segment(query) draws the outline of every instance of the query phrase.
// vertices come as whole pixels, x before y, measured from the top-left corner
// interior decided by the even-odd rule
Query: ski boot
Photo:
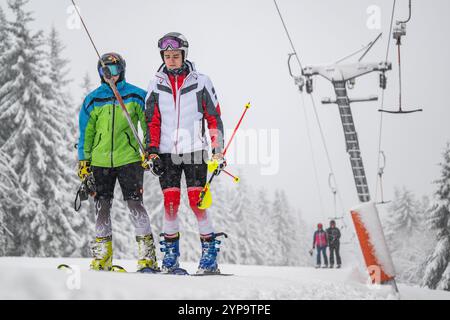
[[[90,265],[90,269],[100,271],[98,270],[110,271],[112,267],[112,257],[113,253],[112,248],[112,237],[110,236],[108,237],[97,237],[91,244],[91,252],[94,258]]]
[[[164,257],[162,262],[161,273],[178,274],[187,274],[186,270],[179,267],[179,262],[178,260],[180,255],[179,248],[179,240],[180,236],[178,232],[176,237],[171,238],[167,237],[165,233],[161,233],[160,236],[164,237],[164,240],[160,241],[161,249],[160,247],[161,252],[164,252]]]
[[[146,273],[154,273],[160,271],[158,265],[156,257],[154,241],[152,234],[142,236],[136,236],[136,240],[138,245],[138,255],[137,268],[137,272]]]
[[[221,249],[217,246],[221,244],[221,241],[216,239],[219,236],[223,236],[227,237],[226,233],[219,233],[217,234],[213,233],[207,238],[201,238],[202,254],[199,264],[198,269],[196,273],[199,274],[220,274],[220,271],[218,267],[217,260],[217,255],[220,250]]]

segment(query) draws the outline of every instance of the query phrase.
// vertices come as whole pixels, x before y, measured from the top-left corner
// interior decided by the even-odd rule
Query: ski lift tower
[[[322,100],[322,104],[337,104],[339,109],[340,115],[345,137],[346,145],[346,150],[349,155],[358,197],[360,202],[370,202],[370,195],[357,134],[350,105],[352,103],[358,102],[377,101],[378,96],[372,96],[365,98],[349,98],[347,88],[352,89],[355,84],[355,79],[364,75],[374,72],[380,72],[380,86],[385,88],[386,84],[385,72],[392,70],[392,64],[388,62],[384,61],[379,63],[364,63],[360,62],[352,64],[342,65],[337,63],[329,66],[308,66],[303,69],[303,75],[306,79],[306,90],[309,95],[313,92],[313,76],[319,75],[330,81],[334,88],[336,95],[336,99],[326,98]]]
[[[397,293],[399,292],[395,279],[395,269],[384,236],[381,223],[375,205],[370,203],[371,199],[357,134],[350,105],[351,103],[360,102],[377,101],[379,97],[373,96],[362,98],[349,98],[347,88],[352,89],[355,84],[355,79],[373,72],[379,72],[380,87],[386,89],[386,72],[392,69],[392,64],[386,61],[375,63],[361,63],[362,59],[367,52],[367,50],[357,63],[342,65],[338,63],[326,66],[310,66],[303,68],[302,73],[305,78],[306,93],[311,94],[313,90],[313,77],[319,75],[330,81],[334,88],[336,96],[334,100],[328,97],[322,100],[322,104],[337,104],[344,132],[346,144],[346,149],[349,155],[357,193],[361,205],[352,209],[351,213],[355,228],[366,264],[373,283],[391,284]],[[369,218],[371,231],[367,230],[367,225],[362,220]],[[369,234],[376,235],[373,239]],[[386,254],[378,255],[380,251]],[[373,240],[380,238],[384,241]],[[373,46],[373,41],[368,50]]]

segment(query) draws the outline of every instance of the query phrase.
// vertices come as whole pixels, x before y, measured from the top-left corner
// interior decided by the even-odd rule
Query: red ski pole
[[[223,152],[224,157],[226,153],[230,144],[232,141],[237,131],[240,126],[243,119],[246,113],[250,107],[250,102],[245,105],[245,109],[238,122],[234,130],[232,135],[225,148]]]
[[[229,176],[233,178],[236,183],[240,181],[240,178],[232,174],[224,169],[222,171]]]

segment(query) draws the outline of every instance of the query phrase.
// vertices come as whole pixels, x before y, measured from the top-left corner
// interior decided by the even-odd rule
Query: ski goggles
[[[120,66],[122,65],[114,64],[111,65],[106,65],[106,66],[109,70],[112,76],[116,76],[120,75],[120,74],[123,70],[124,69]],[[99,69],[99,73],[103,78],[104,74],[103,69],[101,66]]]
[[[169,36],[161,38],[158,42],[158,45],[159,49],[163,50],[172,49],[179,49],[188,47],[188,43],[176,37],[170,36]]]

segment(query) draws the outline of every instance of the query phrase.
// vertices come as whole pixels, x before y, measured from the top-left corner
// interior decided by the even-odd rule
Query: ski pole
[[[201,209],[205,209],[211,205],[211,203],[205,204],[204,205],[205,196],[208,195],[209,202],[211,202],[210,190],[210,186],[214,178],[217,174],[219,169],[217,168],[216,168],[208,181],[201,192],[200,191],[199,199],[197,203],[197,206]],[[223,156],[225,156],[232,141],[236,133],[239,128],[244,117],[251,105],[249,101],[245,106],[244,112],[242,114],[234,130],[232,135],[225,148],[223,152]],[[222,171],[226,172],[229,176],[233,177],[235,182],[239,182],[239,178],[234,176],[222,169]]]
[[[238,122],[228,143],[223,152],[224,157],[225,156],[227,152],[228,148],[234,137],[237,131],[240,126],[243,119],[246,113],[250,107],[250,102],[245,105],[245,109]]]
[[[102,60],[98,50],[93,40],[83,19],[74,0],[71,1],[76,11],[94,49],[95,50],[101,64],[105,80],[110,86],[112,90],[114,95],[118,101],[120,106],[131,129],[134,137],[138,143],[140,150],[143,155],[145,152],[144,147],[142,143],[139,138],[138,133],[125,106],[122,98],[116,87],[115,83],[113,82],[111,73]]]

